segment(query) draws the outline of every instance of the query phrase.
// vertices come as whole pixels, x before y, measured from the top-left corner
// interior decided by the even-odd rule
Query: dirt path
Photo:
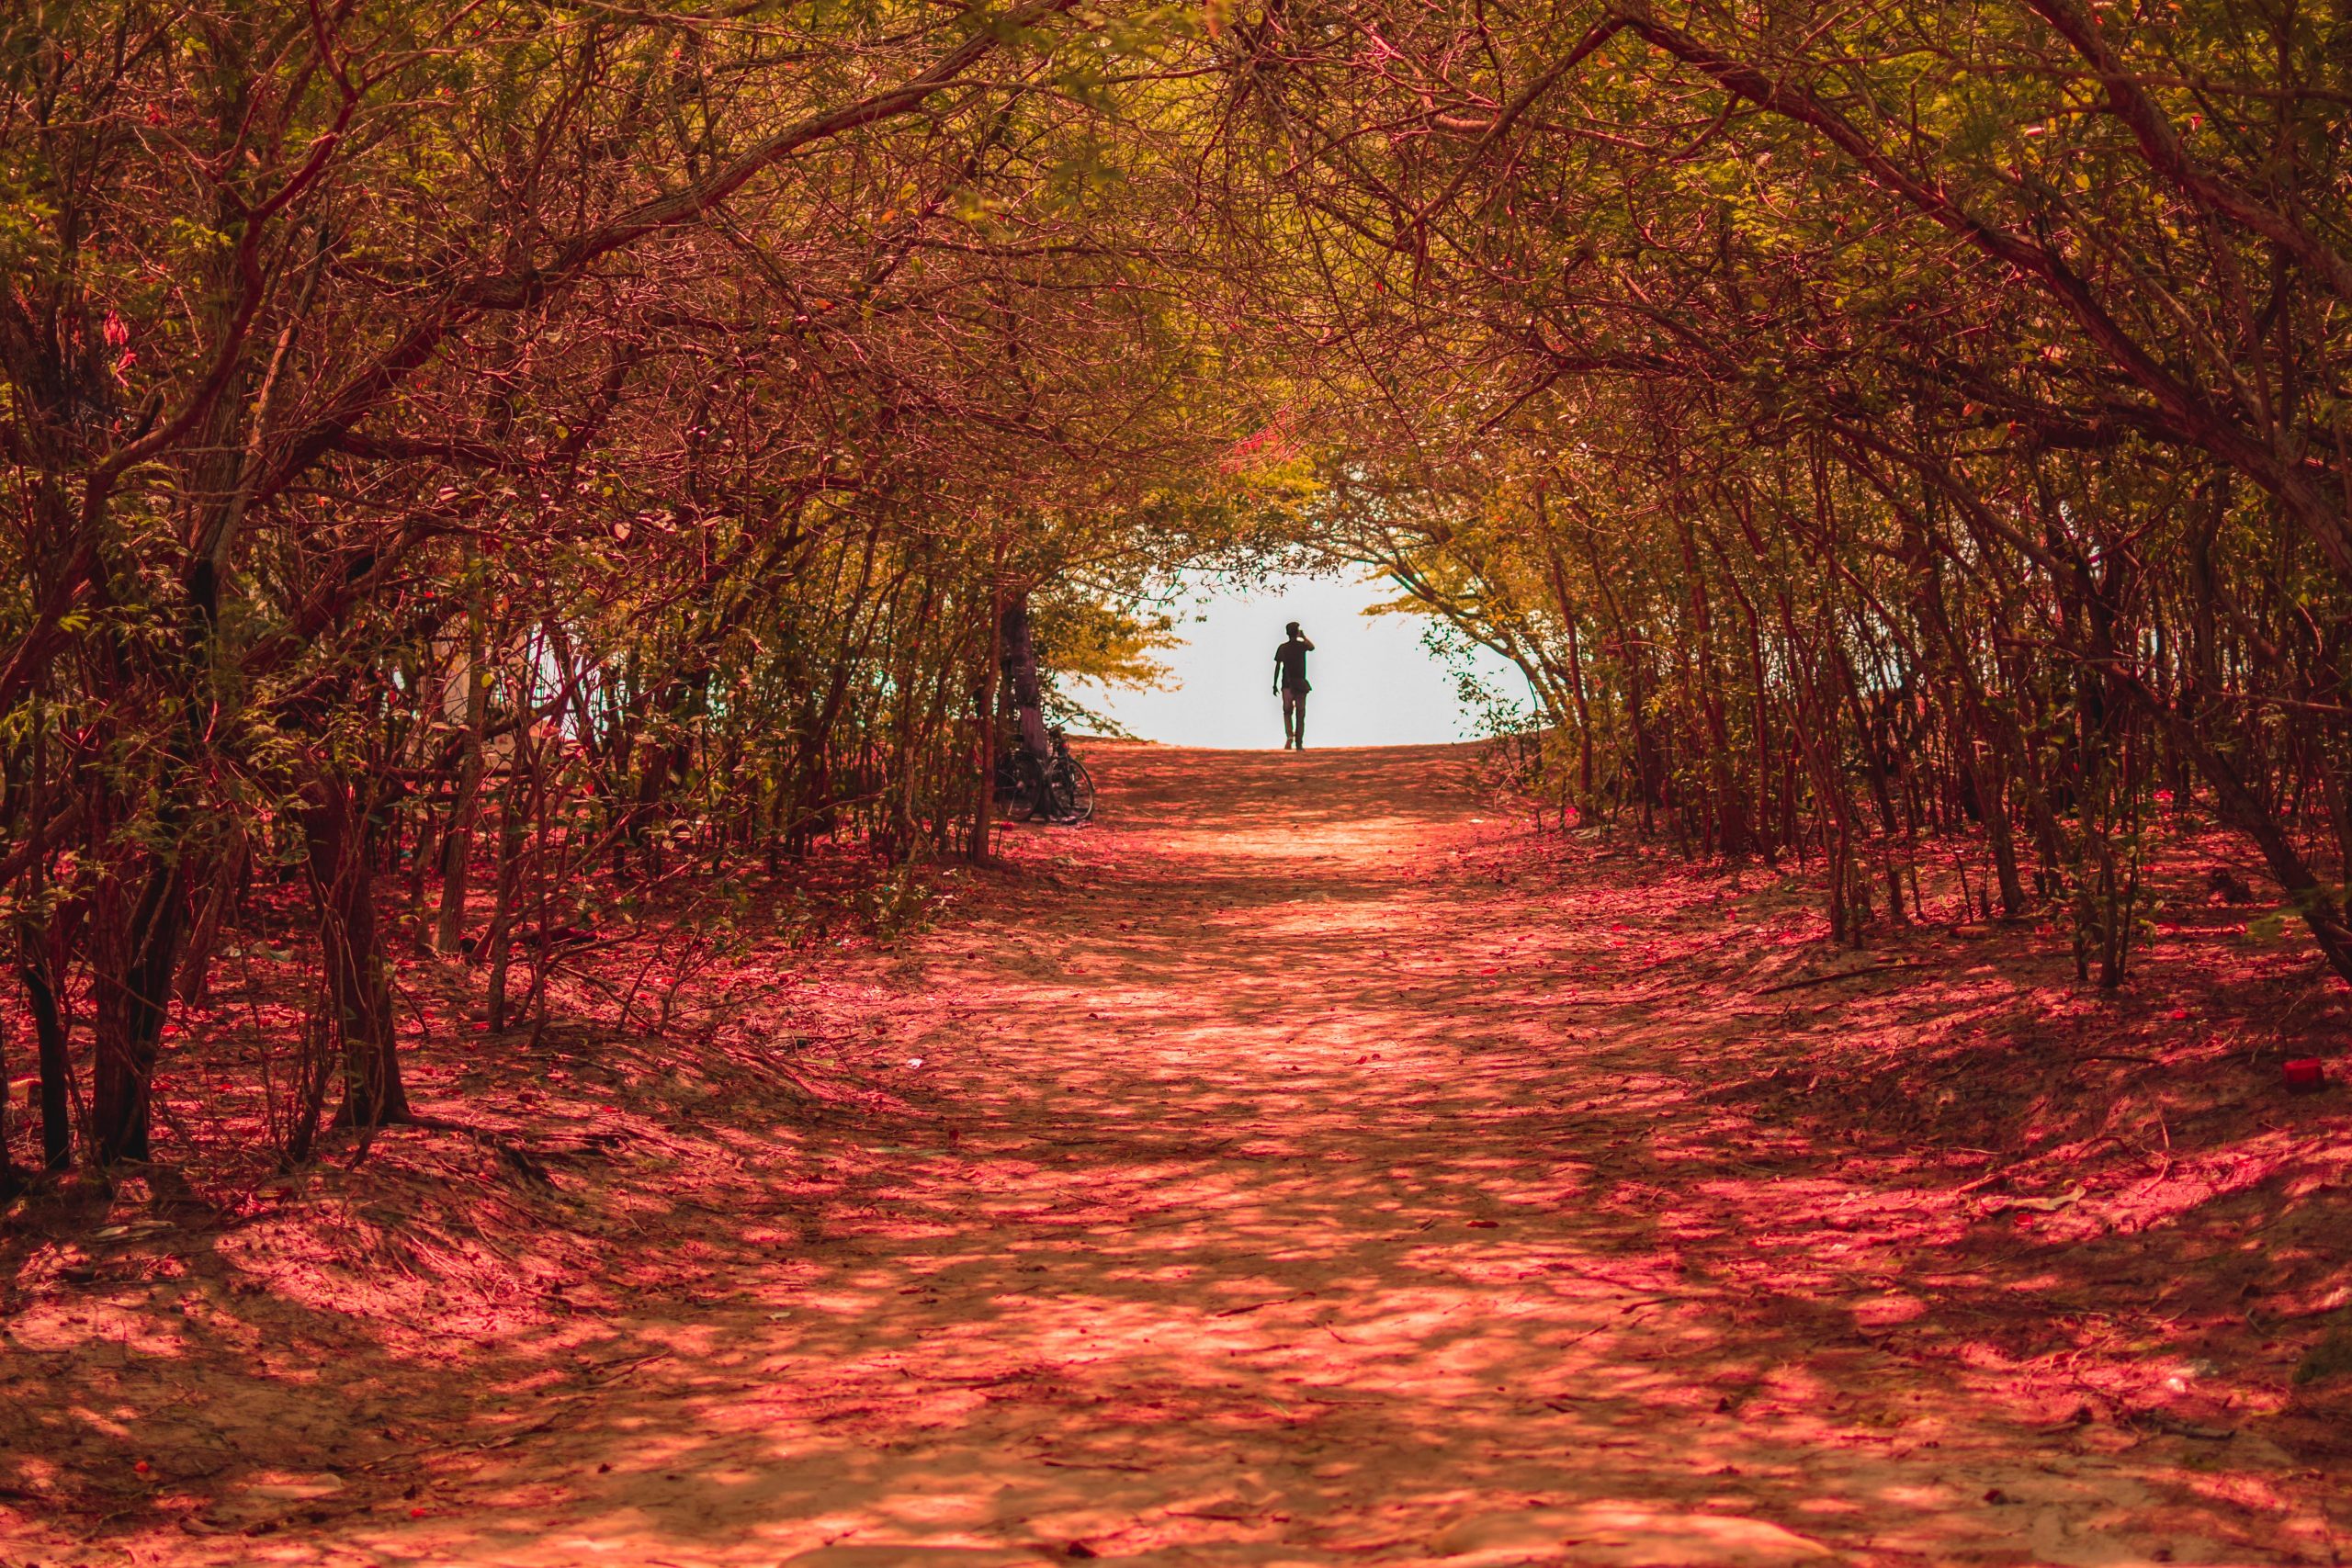
[[[124,1550],[132,1557],[352,1563],[985,1565],[1091,1558],[1168,1564],[2338,1562],[2325,1508],[2340,1485],[2225,1413],[2116,1421],[2139,1391],[2200,1375],[2175,1345],[2134,1347],[2121,1283],[2080,1308],[2123,1325],[2098,1353],[2023,1343],[2109,1266],[2041,1255],[1925,1159],[1856,1154],[1707,1092],[1715,1079],[1757,1070],[1727,1043],[1807,1026],[1777,998],[1736,1032],[1694,999],[1723,914],[1705,887],[1662,895],[1620,879],[1498,881],[1480,848],[1519,829],[1488,819],[1452,751],[1210,754],[1106,747],[1107,810],[1097,827],[1024,839],[1029,875],[873,970],[854,1064],[898,1104],[839,1126],[795,1180],[746,1190],[742,1213],[678,1240],[719,1248],[695,1309],[621,1312],[595,1350],[596,1375],[552,1387],[525,1357],[474,1375],[479,1412],[422,1485],[271,1534]]]

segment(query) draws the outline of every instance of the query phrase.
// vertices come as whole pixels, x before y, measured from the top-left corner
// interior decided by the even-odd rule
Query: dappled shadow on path
[[[652,1373],[572,1441],[633,1483],[567,1483],[560,1508],[530,1457],[477,1478],[478,1496],[523,1510],[491,1540],[478,1517],[446,1546],[501,1561],[561,1561],[590,1549],[682,1561],[1030,1562],[1068,1552],[1165,1562],[1938,1561],[2097,1562],[2324,1558],[2327,1524],[2250,1436],[2219,1463],[2210,1439],[2068,1420],[2081,1390],[2031,1376],[1982,1297],[2015,1284],[1962,1252],[1978,1228],[1931,1157],[1864,1163],[1704,1093],[1719,1039],[1663,1040],[1657,967],[1621,928],[1645,913],[1625,888],[1499,889],[1476,864],[1489,823],[1454,751],[1238,756],[1122,749],[1101,762],[1111,802],[1097,829],[1031,836],[1019,889],[938,938],[873,1020],[871,1066],[918,1105],[821,1211],[807,1266],[673,1335],[680,1382]]]
[[[1020,874],[889,967],[842,1037],[891,1104],[790,1149],[791,1168],[751,1172],[729,1225],[747,1255],[695,1309],[622,1314],[597,1356],[616,1371],[548,1414],[528,1405],[533,1350],[515,1347],[441,1461],[419,1461],[421,1518],[394,1505],[281,1539],[287,1556],[387,1562],[1014,1563],[1086,1557],[1175,1564],[2329,1562],[2329,1490],[2222,1412],[2133,1416],[2119,1388],[2194,1372],[2164,1344],[2126,1344],[2053,1365],[2014,1306],[2021,1292],[2097,1297],[2077,1252],[1987,1219],[1949,1141],[1859,1150],[1821,1123],[1821,1088],[1772,1097],[1773,1022],[1694,983],[1726,949],[1656,877],[1593,867],[1560,885],[1514,882],[1461,749],[1255,755],[1102,747],[1103,819],[1085,831],[1028,829],[1015,841]]]

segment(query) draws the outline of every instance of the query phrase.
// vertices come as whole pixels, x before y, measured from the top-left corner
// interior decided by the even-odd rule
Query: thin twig
[[[1904,961],[1812,976],[1763,988],[1751,994],[1757,996],[1767,996],[1827,983],[1868,976],[1932,967],[1928,961]]]

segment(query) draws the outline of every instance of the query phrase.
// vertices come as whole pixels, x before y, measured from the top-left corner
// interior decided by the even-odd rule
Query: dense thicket
[[[1004,611],[1030,604],[1064,663],[1104,665],[1138,650],[1124,599],[1168,564],[1271,539],[1371,562],[1525,671],[1543,707],[1549,784],[1579,808],[1727,855],[1826,852],[1838,935],[1920,916],[1923,842],[1978,845],[1977,913],[2069,909],[2086,972],[2122,979],[2154,814],[2211,810],[2256,847],[2336,968],[2349,977],[2352,310],[2352,24],[2342,7],[2013,0],[1871,7],[1301,4],[986,7],[34,3],[0,24],[0,883],[23,1007],[4,1044],[39,1056],[46,1158],[65,1160],[75,1095],[94,1160],[142,1157],[165,1021],[199,998],[258,878],[299,881],[315,915],[315,988],[283,1154],[302,1158],[327,1114],[363,1126],[404,1117],[391,979],[414,945],[478,955],[491,1023],[539,998],[552,937],[594,893],[844,843],[890,858],[983,850],[987,707]]]
[[[1237,511],[1189,392],[1216,375],[1216,341],[1181,296],[1180,209],[1146,158],[1121,164],[1115,209],[1091,129],[1159,32],[1070,24],[1068,0],[1006,8],[733,6],[671,11],[524,4],[164,6],[57,3],[16,9],[0,33],[0,328],[6,531],[0,542],[0,828],[9,940],[43,1081],[46,1157],[63,1160],[75,1091],[95,1160],[144,1157],[160,1041],[262,884],[299,878],[314,910],[316,992],[281,1133],[288,1158],[303,1157],[323,1116],[363,1126],[407,1116],[396,1048],[392,888],[423,945],[481,960],[490,1026],[539,996],[551,942],[595,896],[744,855],[774,861],[842,841],[890,857],[983,849],[978,710],[1000,615],[1036,604],[1047,644],[1066,666],[1133,656],[1116,592],[1160,556],[1216,543]]]
[[[1315,310],[1346,433],[1328,468],[1328,536],[1524,669],[1549,726],[1553,785],[1585,809],[1671,831],[1699,852],[1827,855],[1830,919],[1841,938],[1918,915],[1924,837],[1977,834],[1984,862],[1970,898],[1988,916],[2069,908],[2082,967],[2116,985],[2146,908],[2140,873],[2155,814],[2210,809],[2256,848],[2338,973],[2352,979],[2343,886],[2352,863],[2352,15],[2340,6],[2015,2],[1746,8],[1702,3],[1521,12],[1364,5],[1271,8],[1234,30],[1236,87],[1281,163],[1235,172],[1237,188],[1283,186],[1326,288]]]

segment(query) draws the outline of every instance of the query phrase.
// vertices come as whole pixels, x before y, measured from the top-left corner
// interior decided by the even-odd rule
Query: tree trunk
[[[1014,594],[1005,605],[1002,615],[1003,655],[1016,712],[1016,731],[1024,750],[1037,762],[1043,764],[1052,753],[1042,708],[1042,683],[1035,649],[1034,635],[1026,591]]]
[[[184,868],[177,860],[153,863],[129,908],[121,907],[118,890],[111,909],[102,908],[93,928],[94,1015],[93,1154],[99,1166],[148,1159],[151,1150],[152,1084],[175,971],[187,921]]]
[[[2000,895],[2002,919],[2012,921],[2023,917],[2028,902],[2020,877],[2014,830],[2007,800],[2007,777],[1996,758],[1989,762],[1976,752],[1974,735],[1962,734],[1955,748],[1982,816]]]
[[[487,649],[479,594],[469,613],[466,688],[467,738],[447,829],[441,843],[441,896],[434,947],[444,955],[458,952],[462,942],[473,829],[484,765],[483,733],[487,720],[488,685],[483,667]]]
[[[0,1032],[0,1202],[14,1199],[22,1190],[23,1184],[11,1157],[9,1145],[9,1110],[7,1091],[8,1082],[5,1032]]]
[[[979,784],[967,854],[973,863],[986,863],[991,856],[997,766],[997,722],[1003,649],[1003,609],[1001,584],[991,588],[989,647],[979,706]]]
[[[1571,696],[1578,731],[1578,804],[1581,808],[1589,809],[1593,793],[1594,775],[1591,719],[1581,656],[1577,610],[1567,583],[1564,565],[1556,543],[1550,538],[1545,519],[1547,561],[1555,604],[1566,637]]]
[[[18,972],[35,1031],[42,1125],[43,1166],[49,1170],[62,1170],[70,1164],[72,1150],[70,1061],[68,1029],[55,979],[57,969],[51,926],[45,920],[24,919],[18,923]]]
[[[374,903],[372,868],[365,815],[345,775],[326,769],[311,782],[301,816],[306,840],[306,868],[320,924],[325,1020],[341,1065],[343,1100],[334,1121],[336,1126],[372,1127],[403,1123],[411,1120],[399,1065],[389,976]]]
[[[491,1033],[502,1032],[507,1026],[508,1004],[507,992],[513,951],[514,915],[520,890],[524,843],[526,803],[519,797],[523,784],[512,768],[502,800],[495,895],[489,928],[478,954],[486,957],[489,968],[486,1024]],[[518,741],[516,761],[519,768],[523,749]]]

